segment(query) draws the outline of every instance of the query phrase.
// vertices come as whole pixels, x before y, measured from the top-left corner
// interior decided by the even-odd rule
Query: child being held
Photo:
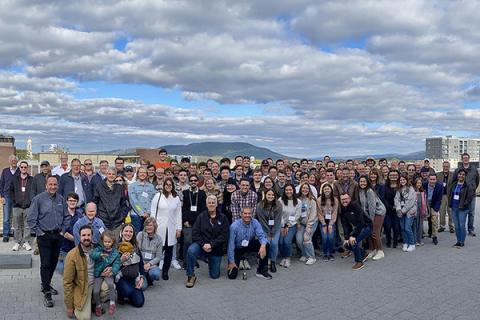
[[[94,263],[94,276],[93,295],[95,306],[95,313],[98,317],[102,315],[102,308],[100,298],[100,291],[103,280],[108,285],[110,304],[108,310],[109,315],[113,315],[115,311],[115,296],[114,279],[120,269],[121,262],[120,261],[120,252],[114,247],[115,243],[115,236],[112,231],[106,230],[101,234],[101,244],[93,249],[90,257]],[[107,268],[111,268],[111,272],[109,276],[102,276],[102,274]]]

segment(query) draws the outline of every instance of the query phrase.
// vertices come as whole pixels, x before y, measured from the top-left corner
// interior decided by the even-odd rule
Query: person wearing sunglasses
[[[186,267],[186,259],[188,247],[192,244],[192,228],[200,212],[206,211],[206,194],[203,190],[199,190],[197,186],[199,178],[195,173],[189,177],[190,188],[183,191],[182,218],[182,222],[183,226],[182,230],[183,238],[183,246],[182,250],[184,259],[184,267]]]
[[[28,251],[32,250],[30,243],[30,230],[27,224],[27,211],[34,196],[33,191],[33,177],[28,174],[28,163],[25,161],[20,161],[20,174],[14,176],[9,191],[13,206],[13,216],[14,238],[15,243],[11,251],[18,251],[21,246]]]
[[[91,182],[92,179],[95,173],[95,172],[92,160],[90,159],[85,159],[83,164],[85,168],[84,173],[87,177],[89,182]]]

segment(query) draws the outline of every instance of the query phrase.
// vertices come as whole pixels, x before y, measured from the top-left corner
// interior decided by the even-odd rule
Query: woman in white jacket
[[[171,178],[165,178],[163,186],[163,191],[155,195],[152,201],[151,210],[151,214],[156,220],[158,225],[157,232],[163,241],[164,260],[162,272],[162,276],[163,280],[169,280],[168,273],[171,264],[174,246],[181,234],[182,226],[182,219],[181,202],[175,190],[174,183]]]

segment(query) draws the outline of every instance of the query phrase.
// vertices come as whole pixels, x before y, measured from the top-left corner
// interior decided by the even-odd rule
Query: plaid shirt
[[[252,216],[255,216],[256,212],[257,199],[257,195],[254,191],[250,190],[244,195],[241,192],[241,190],[236,190],[232,195],[231,199],[231,203],[232,221],[236,221],[236,220],[240,219],[240,214],[245,207],[250,207],[252,210]]]

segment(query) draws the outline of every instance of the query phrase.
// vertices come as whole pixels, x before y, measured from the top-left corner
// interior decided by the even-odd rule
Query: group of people
[[[241,271],[251,269],[250,263],[258,261],[255,275],[270,280],[279,267],[290,268],[295,247],[300,262],[313,266],[317,260],[316,248],[324,261],[333,261],[337,252],[343,258],[354,257],[353,270],[361,270],[368,259],[375,261],[385,258],[382,237],[384,233],[386,246],[396,248],[401,242],[403,251],[412,252],[430,236],[434,245],[438,245],[438,233],[445,231],[448,216],[448,230],[456,235],[455,247],[461,249],[465,244],[467,235],[474,236],[475,191],[479,183],[479,172],[470,162],[470,156],[464,153],[458,168],[451,172],[449,162],[444,162],[442,171],[437,173],[430,167],[428,159],[415,163],[368,159],[362,162],[351,160],[334,162],[327,156],[315,162],[304,158],[299,162],[265,159],[258,168],[252,167],[249,156],[236,156],[233,163],[227,158],[191,164],[190,159],[168,160],[167,151],[161,148],[157,162],[140,161],[138,168],[124,165],[124,159],[118,157],[111,168],[106,160],[99,162],[99,169],[96,173],[91,160],[72,159],[69,164],[67,154],[60,155],[60,165],[52,169],[47,160],[40,164],[40,173],[30,177],[27,162],[10,156],[10,166],[3,170],[0,179],[0,199],[4,206],[3,241],[9,242],[11,216],[14,229],[13,251],[34,249],[39,251],[42,294],[47,307],[54,307],[53,295],[59,294],[50,284],[55,270],[63,274],[64,300],[69,318],[89,319],[93,311],[98,317],[107,310],[110,315],[115,313],[117,303],[128,303],[136,307],[144,306],[144,291],[157,280],[169,280],[169,267],[184,268],[187,276],[186,287],[193,288],[197,279],[195,272],[199,260],[206,261],[211,279],[220,278],[222,257],[227,256],[227,278],[236,279]]]

